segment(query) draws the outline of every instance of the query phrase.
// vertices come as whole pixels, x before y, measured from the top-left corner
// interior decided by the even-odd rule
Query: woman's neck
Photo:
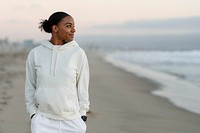
[[[59,40],[52,37],[50,40],[50,42],[54,45],[62,45],[66,43],[66,41],[64,40]]]

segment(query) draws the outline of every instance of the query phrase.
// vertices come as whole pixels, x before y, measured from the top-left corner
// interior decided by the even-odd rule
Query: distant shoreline
[[[126,62],[127,61],[122,61],[115,59],[112,58],[112,54],[109,55],[111,56],[108,56],[104,57],[106,61],[117,67],[121,68],[126,71],[131,73],[135,74],[140,77],[146,78],[159,85],[159,87],[151,92],[152,94],[165,98],[167,98],[169,102],[170,102],[175,106],[186,110],[193,113],[200,115],[200,112],[195,102],[196,101],[190,101],[190,97],[194,96],[198,97],[197,94],[200,94],[200,91],[198,87],[183,79],[178,76],[173,75],[165,73],[153,71],[142,67],[138,65]],[[190,96],[189,94],[188,99],[185,99],[185,94],[177,95],[175,94],[179,94],[181,91],[185,91],[189,93],[189,89],[190,91]],[[178,98],[181,96],[183,98]],[[194,90],[193,93],[191,90]]]

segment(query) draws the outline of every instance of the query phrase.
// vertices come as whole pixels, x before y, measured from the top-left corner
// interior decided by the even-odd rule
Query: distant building
[[[32,49],[34,47],[38,46],[39,44],[34,42],[34,40],[30,39],[26,39],[28,40],[24,40],[23,43],[23,47],[26,49]]]
[[[5,39],[0,39],[0,49],[9,49],[9,47],[10,47],[8,38],[3,38]]]

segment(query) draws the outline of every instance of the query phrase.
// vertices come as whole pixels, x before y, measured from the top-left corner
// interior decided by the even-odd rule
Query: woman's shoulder
[[[74,42],[76,43],[75,47],[77,51],[81,54],[85,54],[85,49],[81,46],[75,41]]]
[[[37,45],[39,46],[36,46],[29,51],[29,55],[31,55],[37,53],[39,52],[37,51],[40,51],[42,47],[40,46],[42,45]]]

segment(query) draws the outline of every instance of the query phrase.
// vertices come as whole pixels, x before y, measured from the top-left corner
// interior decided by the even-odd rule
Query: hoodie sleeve
[[[82,56],[82,62],[80,67],[78,71],[77,85],[78,89],[78,96],[79,100],[80,112],[81,115],[86,115],[86,112],[90,111],[89,110],[89,104],[90,106],[89,98],[89,94],[88,90],[89,84],[89,67],[87,58],[85,52],[84,52]]]
[[[27,111],[29,113],[30,117],[34,114],[36,113],[37,109],[35,102],[34,96],[36,88],[36,74],[35,69],[34,65],[35,66],[33,58],[34,58],[33,56],[33,52],[30,52],[27,58],[26,63],[26,71],[25,88],[25,99]]]

